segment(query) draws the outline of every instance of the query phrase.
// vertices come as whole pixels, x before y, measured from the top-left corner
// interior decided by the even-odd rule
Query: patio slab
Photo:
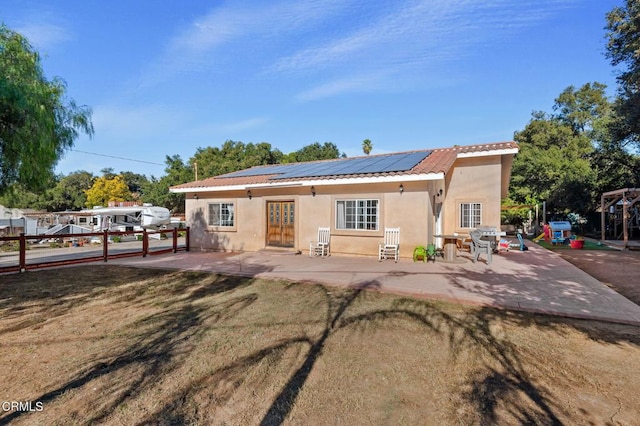
[[[389,261],[378,262],[374,257],[331,256],[327,258],[310,258],[306,255],[283,254],[270,252],[238,253],[186,252],[142,258],[126,258],[114,260],[108,263],[132,266],[201,271],[265,278],[275,278],[340,286],[374,288],[380,291],[446,300],[461,303],[527,311],[585,319],[592,319],[640,326],[640,307],[552,252],[532,244],[526,252],[512,251],[493,256],[492,266],[484,262],[472,263],[468,254],[461,254],[462,263],[454,264],[439,261],[426,263],[403,259],[396,263]]]

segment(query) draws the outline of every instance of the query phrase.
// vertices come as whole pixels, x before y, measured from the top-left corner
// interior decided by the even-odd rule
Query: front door
[[[294,201],[271,201],[267,203],[267,245],[279,247],[294,247],[294,232],[295,216]]]

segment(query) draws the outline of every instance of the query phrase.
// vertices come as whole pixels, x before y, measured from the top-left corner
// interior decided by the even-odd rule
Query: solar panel
[[[338,175],[346,175],[368,173],[400,172],[409,170],[426,158],[432,152],[426,151],[419,152],[379,155],[367,157],[340,159],[329,161],[285,164],[266,166],[260,166],[227,174],[220,177],[243,177],[275,174],[272,180],[283,179],[327,176]]]

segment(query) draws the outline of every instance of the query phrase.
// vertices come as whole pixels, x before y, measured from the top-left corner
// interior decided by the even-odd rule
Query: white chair
[[[385,228],[384,235],[384,242],[379,244],[379,261],[393,257],[395,262],[397,262],[399,257],[400,228]]]
[[[329,247],[330,245],[330,228],[326,227],[318,228],[318,234],[317,241],[310,241],[309,257],[318,256],[324,257],[330,255]]]

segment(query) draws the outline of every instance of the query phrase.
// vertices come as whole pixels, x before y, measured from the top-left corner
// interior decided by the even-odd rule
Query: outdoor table
[[[461,263],[461,259],[458,259],[457,252],[457,240],[463,240],[468,237],[466,235],[450,234],[444,235],[433,235],[437,238],[442,238],[444,241],[444,261],[454,263]]]

